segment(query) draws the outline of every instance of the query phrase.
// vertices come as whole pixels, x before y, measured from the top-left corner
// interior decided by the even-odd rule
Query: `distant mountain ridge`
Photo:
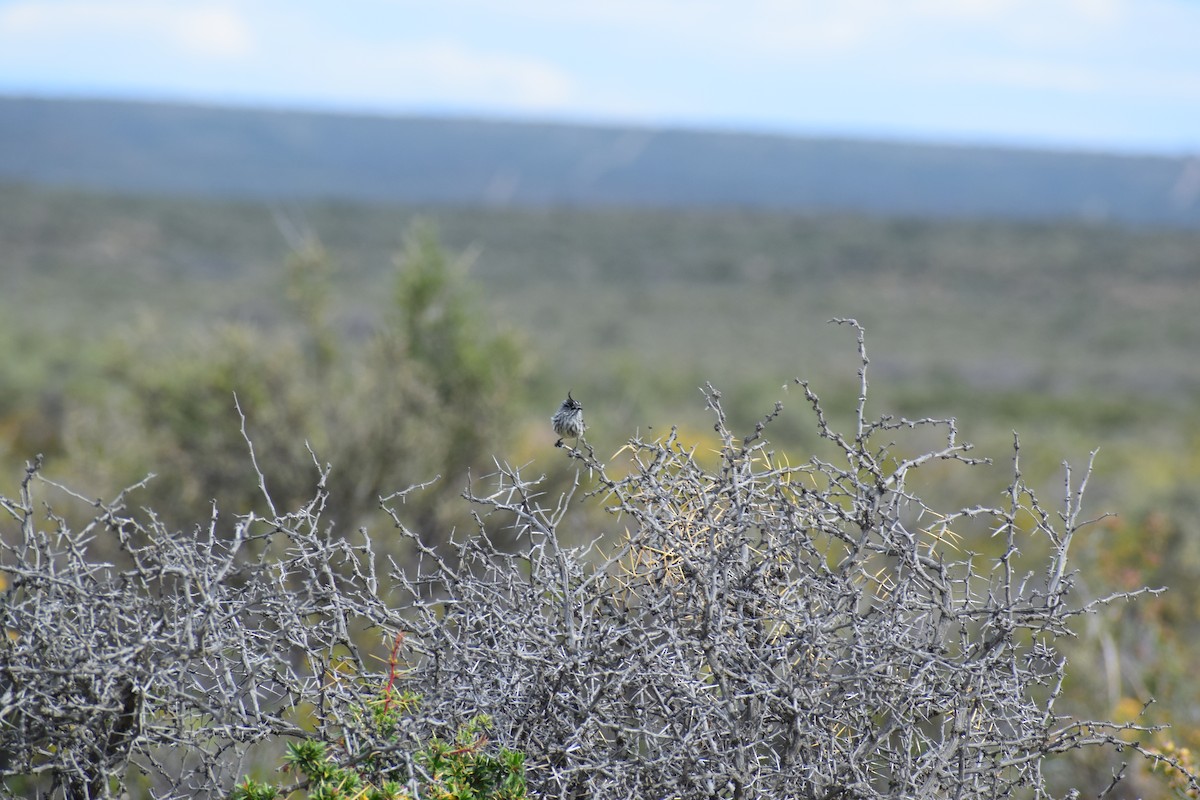
[[[914,216],[958,216],[1113,221],[1129,223],[1200,226],[1200,157],[1134,156],[744,134],[694,130],[437,118],[372,116],[149,103],[0,97],[0,181],[108,191],[247,198],[339,199],[372,203],[591,207],[736,208],[807,212],[842,212]]]

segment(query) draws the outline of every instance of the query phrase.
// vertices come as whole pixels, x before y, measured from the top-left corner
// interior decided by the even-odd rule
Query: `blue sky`
[[[162,99],[390,113],[425,113],[699,127],[792,133],[1172,153],[1200,153],[1200,0],[613,0],[573,3],[568,0],[213,0],[0,0],[0,94]]]

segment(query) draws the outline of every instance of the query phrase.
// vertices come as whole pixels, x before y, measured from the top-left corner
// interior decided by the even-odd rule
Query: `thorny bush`
[[[343,531],[323,519],[327,468],[315,460],[316,498],[301,508],[279,513],[250,446],[268,514],[213,518],[189,531],[170,530],[150,511],[130,512],[125,495],[96,506],[93,522],[74,531],[33,496],[46,482],[32,464],[17,497],[0,499],[11,524],[3,530],[3,568],[9,585],[0,612],[0,742],[7,791],[90,799],[138,789],[157,797],[222,796],[285,741],[316,740],[338,764],[371,760],[383,779],[419,777],[418,746],[487,714],[497,744],[525,755],[530,792],[545,797],[882,798],[1048,798],[1047,757],[1084,748],[1128,748],[1173,770],[1180,764],[1137,743],[1142,726],[1071,718],[1056,709],[1067,664],[1057,644],[1074,620],[1130,593],[1081,602],[1068,561],[1087,478],[1068,475],[1062,510],[1049,511],[1023,483],[1015,448],[1013,478],[1004,503],[945,512],[928,507],[912,488],[914,475],[935,461],[975,465],[951,420],[867,418],[867,355],[861,327],[847,319],[859,335],[860,391],[851,431],[837,431],[807,383],[798,382],[831,455],[792,465],[762,437],[780,405],[742,439],[729,430],[717,391],[706,390],[720,444],[718,465],[710,468],[672,434],[656,442],[633,438],[609,468],[586,442],[566,452],[580,467],[575,489],[550,501],[508,464],[468,490],[478,529],[437,550],[403,522],[404,492],[380,499],[413,556],[404,564],[377,558],[369,530]],[[563,545],[559,528],[576,496],[609,509],[620,530],[578,548]],[[420,714],[376,742],[361,714],[393,682],[420,699]],[[943,432],[944,445],[905,457],[889,438],[919,427]],[[969,524],[989,529],[999,555],[984,556],[957,548],[955,528]],[[387,645],[404,635],[404,669],[385,669]],[[96,560],[93,546],[102,539],[118,543],[120,559]]]

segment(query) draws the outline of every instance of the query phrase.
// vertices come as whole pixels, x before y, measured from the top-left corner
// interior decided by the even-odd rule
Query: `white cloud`
[[[0,0],[0,86],[69,87],[87,92],[380,110],[420,110],[630,119],[728,125],[934,130],[952,122],[984,133],[997,125],[1064,138],[1075,132],[1088,136],[1116,121],[1193,142],[1200,96],[1200,58],[1195,43],[1200,7],[1194,0],[795,0],[612,0],[572,3],[556,0],[341,0]]]
[[[911,0],[902,3],[886,0],[845,0],[839,3],[775,0],[756,0],[749,7],[743,32],[749,44],[762,44],[774,55],[791,55],[798,58],[830,51],[863,58],[878,58],[881,52],[898,51],[928,58],[956,50],[961,43],[973,42],[979,47],[1002,45],[1018,52],[1024,48],[1062,48],[1111,34],[1120,22],[1124,0]]]
[[[200,3],[180,5],[132,0],[119,0],[115,2],[90,2],[83,0],[50,3],[29,0],[0,8],[0,41],[14,38],[28,45],[32,39],[50,47],[63,40],[75,41],[84,36],[100,49],[115,42],[156,46],[167,44],[194,56],[217,59],[240,58],[252,52],[255,41],[247,22],[234,8],[224,5]]]
[[[504,52],[487,52],[469,48],[452,41],[426,41],[422,42],[401,42],[364,53],[367,68],[381,71],[395,87],[397,81],[410,82],[409,89],[419,89],[427,94],[469,97],[476,101],[502,100],[524,109],[552,108],[566,102],[572,95],[572,83],[568,76],[548,63],[532,58]]]
[[[559,109],[575,97],[575,85],[570,75],[547,60],[497,48],[474,47],[453,39],[386,33],[377,37],[355,37],[336,30],[320,30],[303,17],[279,21],[262,44],[263,53],[247,68],[277,95],[301,101],[314,100],[346,106],[378,107],[417,106],[452,108],[483,108],[534,111]]]
[[[972,84],[983,84],[1029,90],[1062,92],[1074,94],[1094,94],[1113,87],[1099,71],[1086,65],[1026,59],[980,59],[961,61],[951,78],[954,82]]]
[[[472,45],[452,36],[416,31],[395,23],[395,16],[382,16],[377,27],[347,25],[349,9],[322,14],[305,5],[273,0],[243,0],[164,2],[151,0],[21,0],[6,5],[0,0],[0,66],[15,65],[29,74],[55,72],[73,81],[95,87],[125,83],[131,78],[161,97],[172,85],[185,96],[327,104],[371,108],[410,105],[434,107],[551,110],[562,107],[575,93],[570,74],[545,59],[503,47],[503,43]]]
[[[603,26],[619,32],[669,37],[673,44],[711,45],[725,41],[731,54],[760,55],[754,48],[766,46],[769,52],[797,55],[856,49],[869,56],[869,48],[882,41],[926,40],[930,34],[953,31],[965,35],[984,27],[990,36],[1017,39],[1036,31],[1054,34],[1060,41],[1099,29],[1110,29],[1126,15],[1140,8],[1134,0],[838,0],[745,0],[734,5],[723,0],[609,0],[603,3],[564,3],[559,0],[510,0],[505,9],[531,20],[548,20],[585,27]],[[466,13],[487,13],[492,6],[489,0],[447,0]]]
[[[218,7],[198,7],[172,20],[173,29],[181,44],[193,52],[205,55],[239,57],[249,54],[253,48],[253,38],[246,21],[231,9]]]
[[[1017,20],[1036,20],[1048,17],[1071,18],[1078,22],[1089,23],[1106,23],[1118,17],[1121,8],[1130,0],[1008,0],[915,0],[911,5],[911,9],[925,15],[984,19],[992,21]],[[904,9],[905,4],[899,4],[897,8]]]

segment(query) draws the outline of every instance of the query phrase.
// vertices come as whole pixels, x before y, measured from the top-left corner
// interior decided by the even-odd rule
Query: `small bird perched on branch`
[[[563,402],[558,410],[552,417],[552,422],[555,433],[560,437],[555,444],[556,447],[562,447],[564,438],[572,438],[577,439],[581,437],[586,427],[583,420],[582,405],[572,397],[569,391],[567,399]]]

